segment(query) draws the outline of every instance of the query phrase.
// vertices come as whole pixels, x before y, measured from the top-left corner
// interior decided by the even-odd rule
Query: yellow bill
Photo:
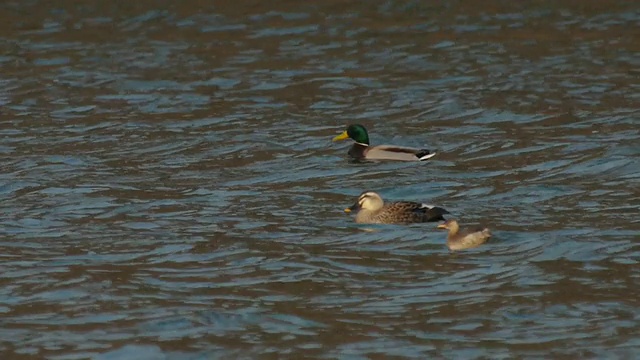
[[[335,137],[334,137],[332,141],[339,141],[344,140],[350,137],[349,136],[347,132],[348,131],[345,131],[339,135]]]

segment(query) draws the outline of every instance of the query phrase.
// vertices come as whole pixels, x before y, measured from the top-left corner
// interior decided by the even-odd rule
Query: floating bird
[[[350,149],[348,153],[352,158],[360,160],[364,159],[375,160],[417,161],[424,161],[436,155],[436,152],[431,152],[427,149],[422,149],[407,147],[387,145],[370,146],[368,133],[364,126],[359,124],[354,124],[348,126],[344,132],[333,138],[334,142],[350,138],[355,142]]]
[[[451,251],[461,250],[478,247],[486,242],[492,235],[488,228],[482,228],[472,231],[460,231],[459,225],[457,221],[452,218],[437,226],[437,229],[444,229],[448,230],[447,245]]]
[[[355,219],[356,223],[386,223],[384,224],[431,222],[444,220],[443,215],[450,213],[443,208],[415,202],[402,201],[396,202],[384,203],[380,195],[372,191],[365,191],[359,195],[357,202],[350,207],[345,209],[345,212],[349,213],[353,211],[357,211]]]

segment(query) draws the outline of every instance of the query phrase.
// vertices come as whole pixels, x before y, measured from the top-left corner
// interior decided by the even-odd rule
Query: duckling
[[[360,194],[356,203],[343,211],[349,213],[353,211],[358,211],[355,219],[356,223],[374,223],[399,224],[440,221],[445,220],[442,215],[450,213],[443,208],[415,202],[402,201],[387,203],[385,204],[380,195],[372,191],[366,191]]]
[[[448,229],[447,245],[451,251],[468,249],[477,247],[485,243],[492,235],[488,228],[482,228],[472,231],[464,231],[460,232],[459,224],[456,220],[450,219],[441,224],[436,227],[438,229]]]
[[[436,155],[436,153],[426,149],[422,149],[407,147],[387,145],[370,146],[368,133],[364,126],[359,124],[354,124],[348,126],[344,132],[333,138],[333,142],[351,138],[355,142],[347,153],[353,158],[360,160],[364,159],[373,160],[419,161],[424,161]]]

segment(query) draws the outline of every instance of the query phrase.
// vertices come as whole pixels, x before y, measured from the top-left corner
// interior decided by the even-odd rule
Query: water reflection
[[[107,6],[97,2],[48,4],[37,2],[6,3],[0,12],[2,45],[0,91],[1,214],[0,241],[0,352],[10,358],[101,359],[316,357],[496,358],[531,357],[632,358],[638,348],[637,321],[638,206],[640,173],[637,118],[637,43],[631,30],[640,15],[631,2],[597,2],[557,4],[425,4],[413,1],[391,1],[375,5],[332,1],[314,5],[288,2],[204,6],[187,1],[162,9],[141,3]],[[444,234],[428,226],[382,226],[366,232],[341,210],[365,188],[380,192],[383,197],[440,203],[466,224],[487,223],[496,234],[489,244],[462,254],[448,253]],[[345,149],[329,142],[336,132],[353,122],[365,123],[374,143],[403,143],[438,150],[438,155],[425,164],[349,162]]]

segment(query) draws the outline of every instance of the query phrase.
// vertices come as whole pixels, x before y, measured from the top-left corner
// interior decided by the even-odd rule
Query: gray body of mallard
[[[477,247],[485,243],[492,235],[488,228],[482,228],[471,231],[461,231],[458,222],[455,220],[451,219],[437,226],[438,229],[444,229],[448,230],[447,245],[451,251],[468,249]]]
[[[443,208],[415,202],[404,201],[385,203],[382,199],[379,194],[371,191],[364,191],[358,198],[357,202],[353,205],[345,210],[345,212],[357,211],[355,221],[358,223],[402,224],[411,223],[432,222],[444,220],[443,215],[450,213]]]
[[[416,148],[387,145],[370,146],[365,144],[354,143],[348,153],[353,159],[385,160],[408,161],[422,161],[427,160],[436,155],[436,152],[431,152],[427,149],[420,149]]]

